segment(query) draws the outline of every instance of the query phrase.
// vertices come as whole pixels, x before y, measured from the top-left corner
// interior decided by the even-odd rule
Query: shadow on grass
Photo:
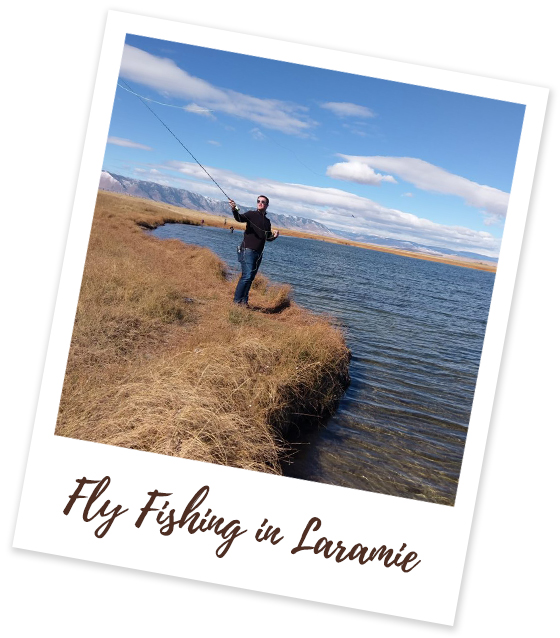
[[[279,301],[276,305],[272,306],[264,306],[249,304],[248,309],[253,311],[260,312],[264,314],[276,314],[281,312],[291,306],[291,300],[288,298]]]

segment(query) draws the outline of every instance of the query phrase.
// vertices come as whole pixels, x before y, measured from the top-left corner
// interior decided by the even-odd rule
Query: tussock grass
[[[292,424],[310,423],[333,411],[347,384],[349,354],[341,331],[327,318],[311,314],[291,302],[289,286],[272,284],[259,274],[250,294],[251,309],[239,307],[231,303],[236,282],[227,280],[225,264],[209,250],[173,240],[159,240],[147,235],[141,228],[153,228],[165,222],[190,223],[187,217],[170,212],[169,207],[100,191],[95,212],[56,429],[58,435],[260,471],[280,473],[280,461],[289,446],[284,437]]]

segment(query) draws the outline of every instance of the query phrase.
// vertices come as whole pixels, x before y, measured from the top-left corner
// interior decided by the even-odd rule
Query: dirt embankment
[[[100,191],[95,212],[56,429],[58,435],[267,472],[280,473],[280,459],[290,450],[284,436],[291,423],[312,421],[333,411],[347,384],[349,354],[342,333],[328,318],[316,316],[290,302],[288,285],[273,285],[259,275],[251,292],[250,303],[259,310],[239,308],[231,303],[236,282],[227,279],[225,265],[209,250],[173,240],[157,240],[141,230],[167,222],[192,223],[210,216],[189,211],[179,213],[167,206]]]

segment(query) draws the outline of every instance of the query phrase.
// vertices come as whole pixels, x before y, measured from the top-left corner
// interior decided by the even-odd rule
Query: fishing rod
[[[121,78],[120,82],[125,86],[123,86],[119,83],[117,83],[120,87],[136,96],[142,103],[156,118],[191,156],[229,201],[233,201],[210,174],[186,146],[169,127],[155,112],[147,103],[147,100],[152,101],[167,106],[175,106],[162,103],[144,97],[133,91],[131,87]],[[267,231],[252,222],[251,223],[264,233],[266,241],[267,234],[272,231]],[[239,211],[238,206],[237,209]]]
[[[142,103],[158,120],[169,132],[189,154],[215,184],[228,200],[232,200],[230,198],[216,181],[208,172],[205,168],[185,145],[155,112],[146,102],[144,98],[138,94],[134,92],[131,88],[123,79],[119,80],[124,84],[124,88],[137,97]]]

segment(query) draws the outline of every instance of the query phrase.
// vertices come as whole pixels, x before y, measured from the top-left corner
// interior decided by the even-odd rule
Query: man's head
[[[269,198],[263,195],[259,195],[257,199],[257,210],[264,212],[265,212],[269,204]]]

